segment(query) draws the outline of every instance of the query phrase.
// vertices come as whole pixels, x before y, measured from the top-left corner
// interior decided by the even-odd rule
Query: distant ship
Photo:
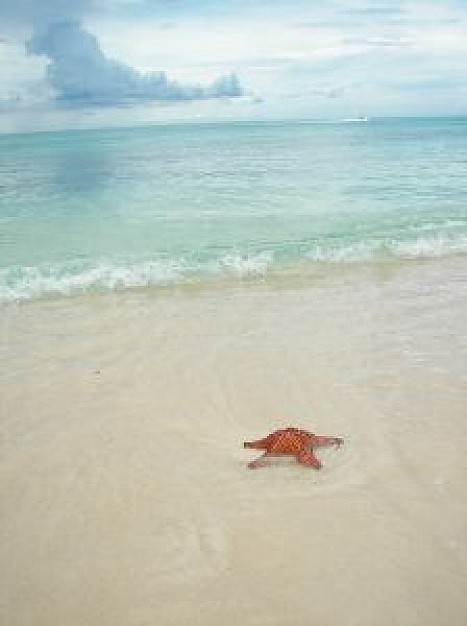
[[[368,122],[369,120],[369,118],[365,116],[361,116],[359,117],[355,117],[345,118],[341,121],[348,122]]]

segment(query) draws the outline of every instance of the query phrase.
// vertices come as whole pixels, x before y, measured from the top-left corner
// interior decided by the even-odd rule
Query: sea
[[[197,282],[261,280],[284,274],[288,280],[331,267],[386,261],[433,259],[467,254],[467,118],[441,119],[389,119],[324,123],[302,121],[210,123],[4,135],[0,139],[0,302],[4,303],[105,291],[177,286]]]

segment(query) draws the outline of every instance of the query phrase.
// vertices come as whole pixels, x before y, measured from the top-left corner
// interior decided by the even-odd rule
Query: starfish
[[[265,451],[263,455],[248,464],[248,468],[258,468],[266,465],[268,456],[287,455],[295,456],[298,462],[304,465],[318,469],[323,466],[313,453],[313,448],[335,446],[338,448],[345,442],[342,438],[316,435],[307,431],[291,427],[288,428],[276,430],[264,438],[259,440],[244,443],[244,448],[251,448]]]

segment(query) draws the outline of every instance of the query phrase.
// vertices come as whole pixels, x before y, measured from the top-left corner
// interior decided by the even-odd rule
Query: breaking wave
[[[104,260],[51,265],[40,267],[26,267],[16,266],[0,269],[0,302],[31,300],[54,296],[66,296],[93,291],[116,291],[154,286],[168,287],[182,284],[191,279],[221,277],[235,281],[263,279],[271,272],[284,266],[300,269],[303,262],[320,265],[364,263],[380,259],[430,259],[467,253],[467,235],[432,235],[404,241],[377,240],[351,243],[334,246],[324,243],[311,244],[298,255],[293,244],[274,251],[267,250],[252,254],[231,251],[216,258],[195,261],[186,259],[156,258],[141,261]]]
[[[6,269],[0,271],[0,300],[8,301],[34,299],[49,295],[69,295],[94,289],[109,290],[115,290],[153,285],[166,285],[177,282],[183,275],[183,267],[173,262],[168,261],[164,263],[154,262],[127,265],[104,262],[89,267],[74,265],[40,267],[14,267]]]
[[[359,242],[336,247],[318,245],[304,255],[313,262],[342,263],[363,262],[386,257],[405,259],[437,258],[455,254],[461,254],[467,252],[467,235],[450,236],[446,235],[432,235],[404,241],[378,240],[367,242]]]
[[[16,266],[0,270],[0,302],[7,302],[36,299],[56,295],[68,296],[89,291],[115,291],[153,286],[168,286],[182,283],[190,278],[223,274],[236,279],[264,276],[272,262],[272,253],[264,252],[256,255],[228,254],[217,260],[201,263],[189,262],[183,258],[179,259],[167,258],[128,263],[107,261],[100,261],[93,265],[78,263],[42,267]]]

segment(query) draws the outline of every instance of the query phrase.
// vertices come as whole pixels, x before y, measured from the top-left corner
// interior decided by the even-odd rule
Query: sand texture
[[[1,512],[2,626],[306,626],[464,626],[467,622],[467,455],[467,373],[465,264],[452,261],[435,266],[429,264],[293,288],[262,284],[200,292],[156,293],[141,292],[68,298],[5,307],[1,312],[2,350],[1,392],[2,436]],[[317,452],[325,467],[319,472],[282,459],[263,469],[245,469],[257,452],[243,449],[243,441],[291,424],[323,434],[345,436],[344,448]]]

